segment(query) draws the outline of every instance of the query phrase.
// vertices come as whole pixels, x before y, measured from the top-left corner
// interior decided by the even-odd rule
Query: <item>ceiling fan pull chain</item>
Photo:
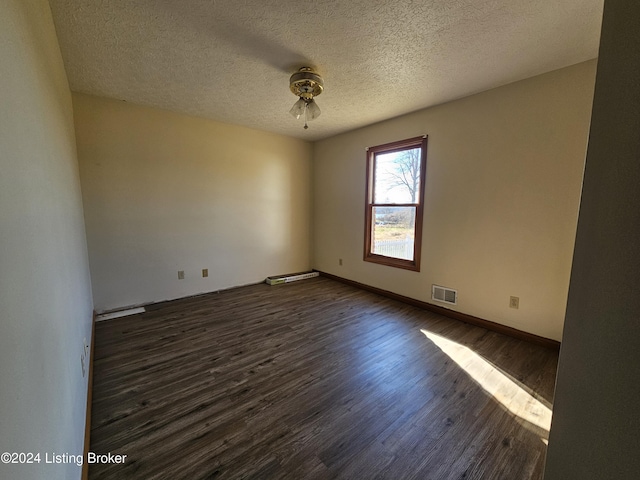
[[[307,118],[308,105],[309,104],[305,103],[304,112],[304,129],[308,129]]]

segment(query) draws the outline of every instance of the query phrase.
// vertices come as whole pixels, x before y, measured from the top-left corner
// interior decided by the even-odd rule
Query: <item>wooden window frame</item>
[[[368,148],[366,156],[366,190],[365,213],[365,232],[364,261],[420,272],[420,267],[425,189],[426,181],[427,144],[427,135],[385,144]],[[375,169],[375,159],[378,154],[391,153],[407,150],[421,147],[420,185],[417,203],[398,203],[388,204],[374,203]],[[416,210],[413,261],[372,253],[373,230],[374,225],[373,218],[373,207],[414,207]]]

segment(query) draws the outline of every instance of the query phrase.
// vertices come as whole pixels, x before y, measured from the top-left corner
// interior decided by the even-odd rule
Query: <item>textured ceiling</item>
[[[311,140],[315,140],[597,57],[603,0],[295,0],[50,0],[61,49],[72,90],[195,115]],[[317,100],[323,114],[306,129],[287,112],[297,99],[288,90],[288,78],[299,66],[313,65],[325,80],[325,91]]]

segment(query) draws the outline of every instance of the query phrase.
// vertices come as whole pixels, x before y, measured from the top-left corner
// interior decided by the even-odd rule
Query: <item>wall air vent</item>
[[[457,304],[457,291],[449,288],[435,285],[432,285],[432,299],[441,302],[450,304],[455,305]]]

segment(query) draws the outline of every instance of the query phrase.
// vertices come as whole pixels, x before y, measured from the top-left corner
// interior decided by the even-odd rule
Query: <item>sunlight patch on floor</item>
[[[548,432],[550,428],[552,411],[488,361],[467,347],[434,333],[421,329],[422,333],[446,354],[489,394],[509,411],[520,418]]]

